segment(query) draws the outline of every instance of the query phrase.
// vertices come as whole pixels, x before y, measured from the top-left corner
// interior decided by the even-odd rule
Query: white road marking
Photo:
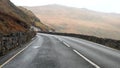
[[[31,43],[23,49],[13,56],[1,65],[0,64],[0,68],[4,67],[4,66],[12,60],[18,55],[30,46],[33,42]]]
[[[68,47],[71,47],[65,42],[62,43],[64,44]]]
[[[40,46],[34,46],[32,47],[36,49],[42,47]]]
[[[98,68],[100,68],[100,66],[99,66],[87,58],[76,50],[74,49],[72,50],[84,59],[95,67]],[[64,44],[68,47],[70,47],[70,45],[63,41]]]
[[[100,66],[99,66],[87,58],[79,52],[76,50],[74,49],[72,50],[76,53],[88,62],[97,68],[100,68]]]
[[[87,58],[76,50],[74,49],[72,50],[84,59],[91,64],[96,68],[100,68],[100,66],[99,66]],[[68,47],[70,48],[70,45],[67,43],[63,41],[62,41],[58,38],[58,41],[59,39],[62,43],[63,42],[63,44],[64,44]]]
[[[60,41],[65,45],[68,47],[70,47],[67,43],[56,37],[54,38],[56,38]]]
[[[54,38],[56,38],[60,41],[65,45],[68,47],[70,47],[67,43],[56,37]]]
[[[62,40],[54,36],[53,37],[55,38],[62,42],[64,42]]]
[[[58,40],[62,42],[62,40],[56,37]]]

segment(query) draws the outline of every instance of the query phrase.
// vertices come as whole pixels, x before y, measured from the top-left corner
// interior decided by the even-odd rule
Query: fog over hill
[[[54,28],[57,32],[61,32],[74,33],[79,34],[90,35],[100,37],[106,38],[119,39],[120,41],[120,29],[119,31],[120,27],[120,14],[110,13],[104,13],[90,10],[82,8],[81,9],[79,8],[68,7],[59,5],[47,5],[43,6],[28,7],[24,7],[34,12],[36,16],[40,18],[42,22],[43,22],[48,25]]]

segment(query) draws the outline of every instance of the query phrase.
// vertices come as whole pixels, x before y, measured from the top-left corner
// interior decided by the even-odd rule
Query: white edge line
[[[84,56],[76,50],[73,49],[74,52],[76,53],[88,62],[97,68],[100,68],[100,66],[99,66]]]
[[[32,43],[30,43],[30,44],[20,51],[13,56],[1,65],[0,64],[0,68],[1,68],[11,61],[12,60],[18,55],[30,46]]]
[[[68,47],[70,47],[66,42],[62,42]]]

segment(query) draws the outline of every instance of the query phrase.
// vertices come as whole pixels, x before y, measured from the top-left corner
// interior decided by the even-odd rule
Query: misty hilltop
[[[41,19],[41,21],[50,26],[54,28],[55,30],[56,28],[56,32],[61,32],[74,33],[79,34],[90,35],[99,37],[108,38],[116,39],[120,39],[120,29],[119,31],[120,27],[119,28],[120,24],[120,14],[110,13],[105,13],[89,10],[84,8],[80,8],[68,7],[60,5],[53,4],[53,5],[40,6],[32,7],[24,7],[30,10],[34,13],[35,13],[36,16]]]

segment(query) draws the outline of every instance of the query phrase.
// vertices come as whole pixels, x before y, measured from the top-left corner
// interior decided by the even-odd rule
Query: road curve
[[[11,58],[1,65],[1,68],[120,68],[120,51],[106,47],[105,46],[94,43],[80,39],[71,37],[61,36],[45,34],[42,34],[38,33],[37,36],[38,37],[25,48],[19,52]]]
[[[91,61],[95,63],[102,68],[120,68],[120,51],[115,49],[110,48],[99,44],[88,41],[85,40],[72,37],[58,36],[56,37],[63,41],[67,43],[70,47],[76,50],[83,55],[87,57],[86,58],[90,59]]]

